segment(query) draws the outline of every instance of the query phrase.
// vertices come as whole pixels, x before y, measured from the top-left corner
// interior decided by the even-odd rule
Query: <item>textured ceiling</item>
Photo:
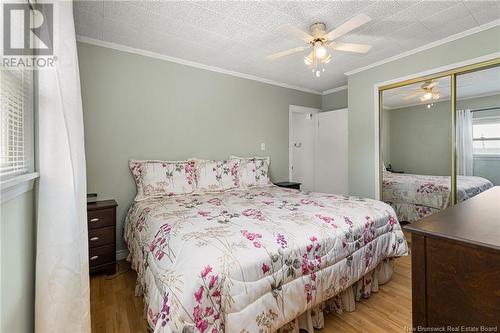
[[[456,91],[458,100],[478,97],[495,95],[500,94],[500,66],[457,76],[457,87]],[[421,87],[422,83],[417,83],[384,91],[383,96],[383,100],[384,108],[392,109],[415,105],[429,104],[429,102],[420,102],[419,99],[422,93],[417,96],[413,94]],[[451,81],[449,77],[445,77],[433,81],[439,81],[438,85],[435,89],[440,95],[439,101],[449,101],[451,93]]]
[[[323,91],[347,84],[347,79],[344,73],[500,18],[500,1],[302,1],[296,2],[276,1],[76,1],[74,8],[77,35],[145,50],[280,82],[319,91]],[[326,72],[317,79],[303,63],[305,52],[276,60],[269,60],[265,57],[272,53],[303,45],[303,42],[283,32],[283,26],[291,24],[307,32],[310,23],[324,21],[329,31],[359,13],[364,13],[371,17],[372,21],[342,37],[337,41],[369,44],[373,46],[370,52],[364,55],[341,52],[335,52]]]

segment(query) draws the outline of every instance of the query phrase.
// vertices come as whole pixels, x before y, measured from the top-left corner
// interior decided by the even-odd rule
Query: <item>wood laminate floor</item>
[[[324,333],[367,332],[402,332],[411,325],[411,256],[396,259],[395,271],[391,280],[386,284],[381,286],[379,293],[372,293],[370,298],[356,303],[356,311],[350,313],[346,312],[339,315],[335,314],[327,315],[325,319],[325,329],[315,331]],[[93,275],[90,280],[92,329],[92,333],[108,333],[147,332],[147,325],[143,315],[143,302],[141,297],[134,297],[136,273],[130,269],[127,262],[121,261],[118,267],[118,272],[115,276]]]

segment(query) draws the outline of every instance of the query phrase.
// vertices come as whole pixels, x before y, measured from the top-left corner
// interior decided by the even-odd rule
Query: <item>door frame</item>
[[[293,144],[292,140],[293,136],[293,128],[292,113],[308,113],[313,114],[313,121],[317,123],[317,118],[315,115],[321,111],[321,109],[300,106],[294,105],[289,105],[289,136],[288,140],[289,152],[289,158],[288,165],[289,175],[288,180],[290,181],[292,180],[293,170],[292,166],[293,162]],[[317,126],[314,126],[314,143],[313,152],[314,156],[313,163],[315,163],[316,155],[316,144],[317,130]],[[313,184],[315,184],[315,168],[313,168]]]

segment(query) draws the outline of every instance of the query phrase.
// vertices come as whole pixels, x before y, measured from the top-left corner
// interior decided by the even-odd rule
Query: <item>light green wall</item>
[[[320,108],[324,111],[327,111],[347,108],[348,106],[348,96],[347,87],[346,89],[328,94],[324,95],[322,95],[322,107]]]
[[[431,110],[422,105],[388,110],[384,110],[384,114],[382,132],[384,161],[386,166],[390,163],[395,170],[401,170],[407,173],[431,175],[451,175],[451,105],[449,101],[434,103]],[[489,179],[496,184],[500,183],[500,160],[474,158],[474,175]],[[457,109],[474,109],[500,106],[500,95],[490,96],[457,101]],[[474,118],[491,115],[491,112],[477,112],[473,114]]]
[[[476,109],[485,108],[500,107],[500,94],[495,95],[476,98],[471,98],[457,101],[457,109]],[[486,111],[476,112],[472,114],[474,118],[483,116],[494,115],[498,115],[498,111],[492,111],[494,112]],[[460,98],[459,91],[457,93],[458,98]]]
[[[34,298],[35,262],[35,234],[34,199],[33,191],[29,191],[0,205],[1,215],[0,226],[1,248],[1,305],[0,332],[18,332],[26,333],[34,331]]]
[[[391,163],[394,170],[404,171],[406,173],[430,175],[451,175],[451,105],[449,101],[443,101],[445,102],[435,103],[432,109],[427,109],[426,105],[421,105],[390,110],[386,110],[386,113],[390,114],[390,125],[381,130],[386,133],[389,128],[389,159],[384,161],[386,164]]]
[[[377,83],[384,82],[417,73],[475,58],[500,51],[500,26],[492,28],[403,58],[348,76],[349,132],[349,188],[350,194],[368,197],[376,197],[375,188],[375,153],[378,143],[375,139],[375,130],[376,122],[374,110],[378,100],[375,96],[374,88]]]
[[[186,66],[170,62],[86,44],[78,43],[78,47],[84,114],[88,191],[98,193],[100,198],[115,198],[118,203],[118,249],[126,248],[122,241],[122,223],[127,209],[135,194],[135,186],[128,168],[129,158],[145,159],[179,160],[193,157],[219,159],[228,158],[230,154],[243,155],[269,155],[271,159],[271,176],[273,180],[288,180],[288,122],[289,104],[321,109],[321,96]],[[260,150],[260,143],[266,143],[266,152]]]
[[[390,118],[391,114],[389,109],[383,109],[382,120],[381,133],[382,139],[381,141],[382,159],[386,168],[391,164],[391,157],[390,136],[391,120]],[[394,166],[393,167],[394,170],[398,170]]]
[[[489,180],[496,186],[500,186],[500,159],[496,158],[497,159],[481,157],[479,158],[474,158],[473,166],[473,170],[474,176],[477,176],[485,178]]]

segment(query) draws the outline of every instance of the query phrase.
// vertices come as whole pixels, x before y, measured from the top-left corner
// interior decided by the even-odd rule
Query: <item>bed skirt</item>
[[[329,300],[307,311],[292,321],[286,324],[279,329],[276,333],[299,333],[299,330],[304,330],[310,333],[314,333],[314,329],[320,329],[324,328],[324,315],[335,312],[340,314],[343,311],[351,312],[355,310],[355,302],[359,301],[363,298],[369,298],[372,292],[378,292],[379,286],[388,282],[391,278],[394,271],[394,258],[389,258],[383,260],[378,266],[342,292]]]

